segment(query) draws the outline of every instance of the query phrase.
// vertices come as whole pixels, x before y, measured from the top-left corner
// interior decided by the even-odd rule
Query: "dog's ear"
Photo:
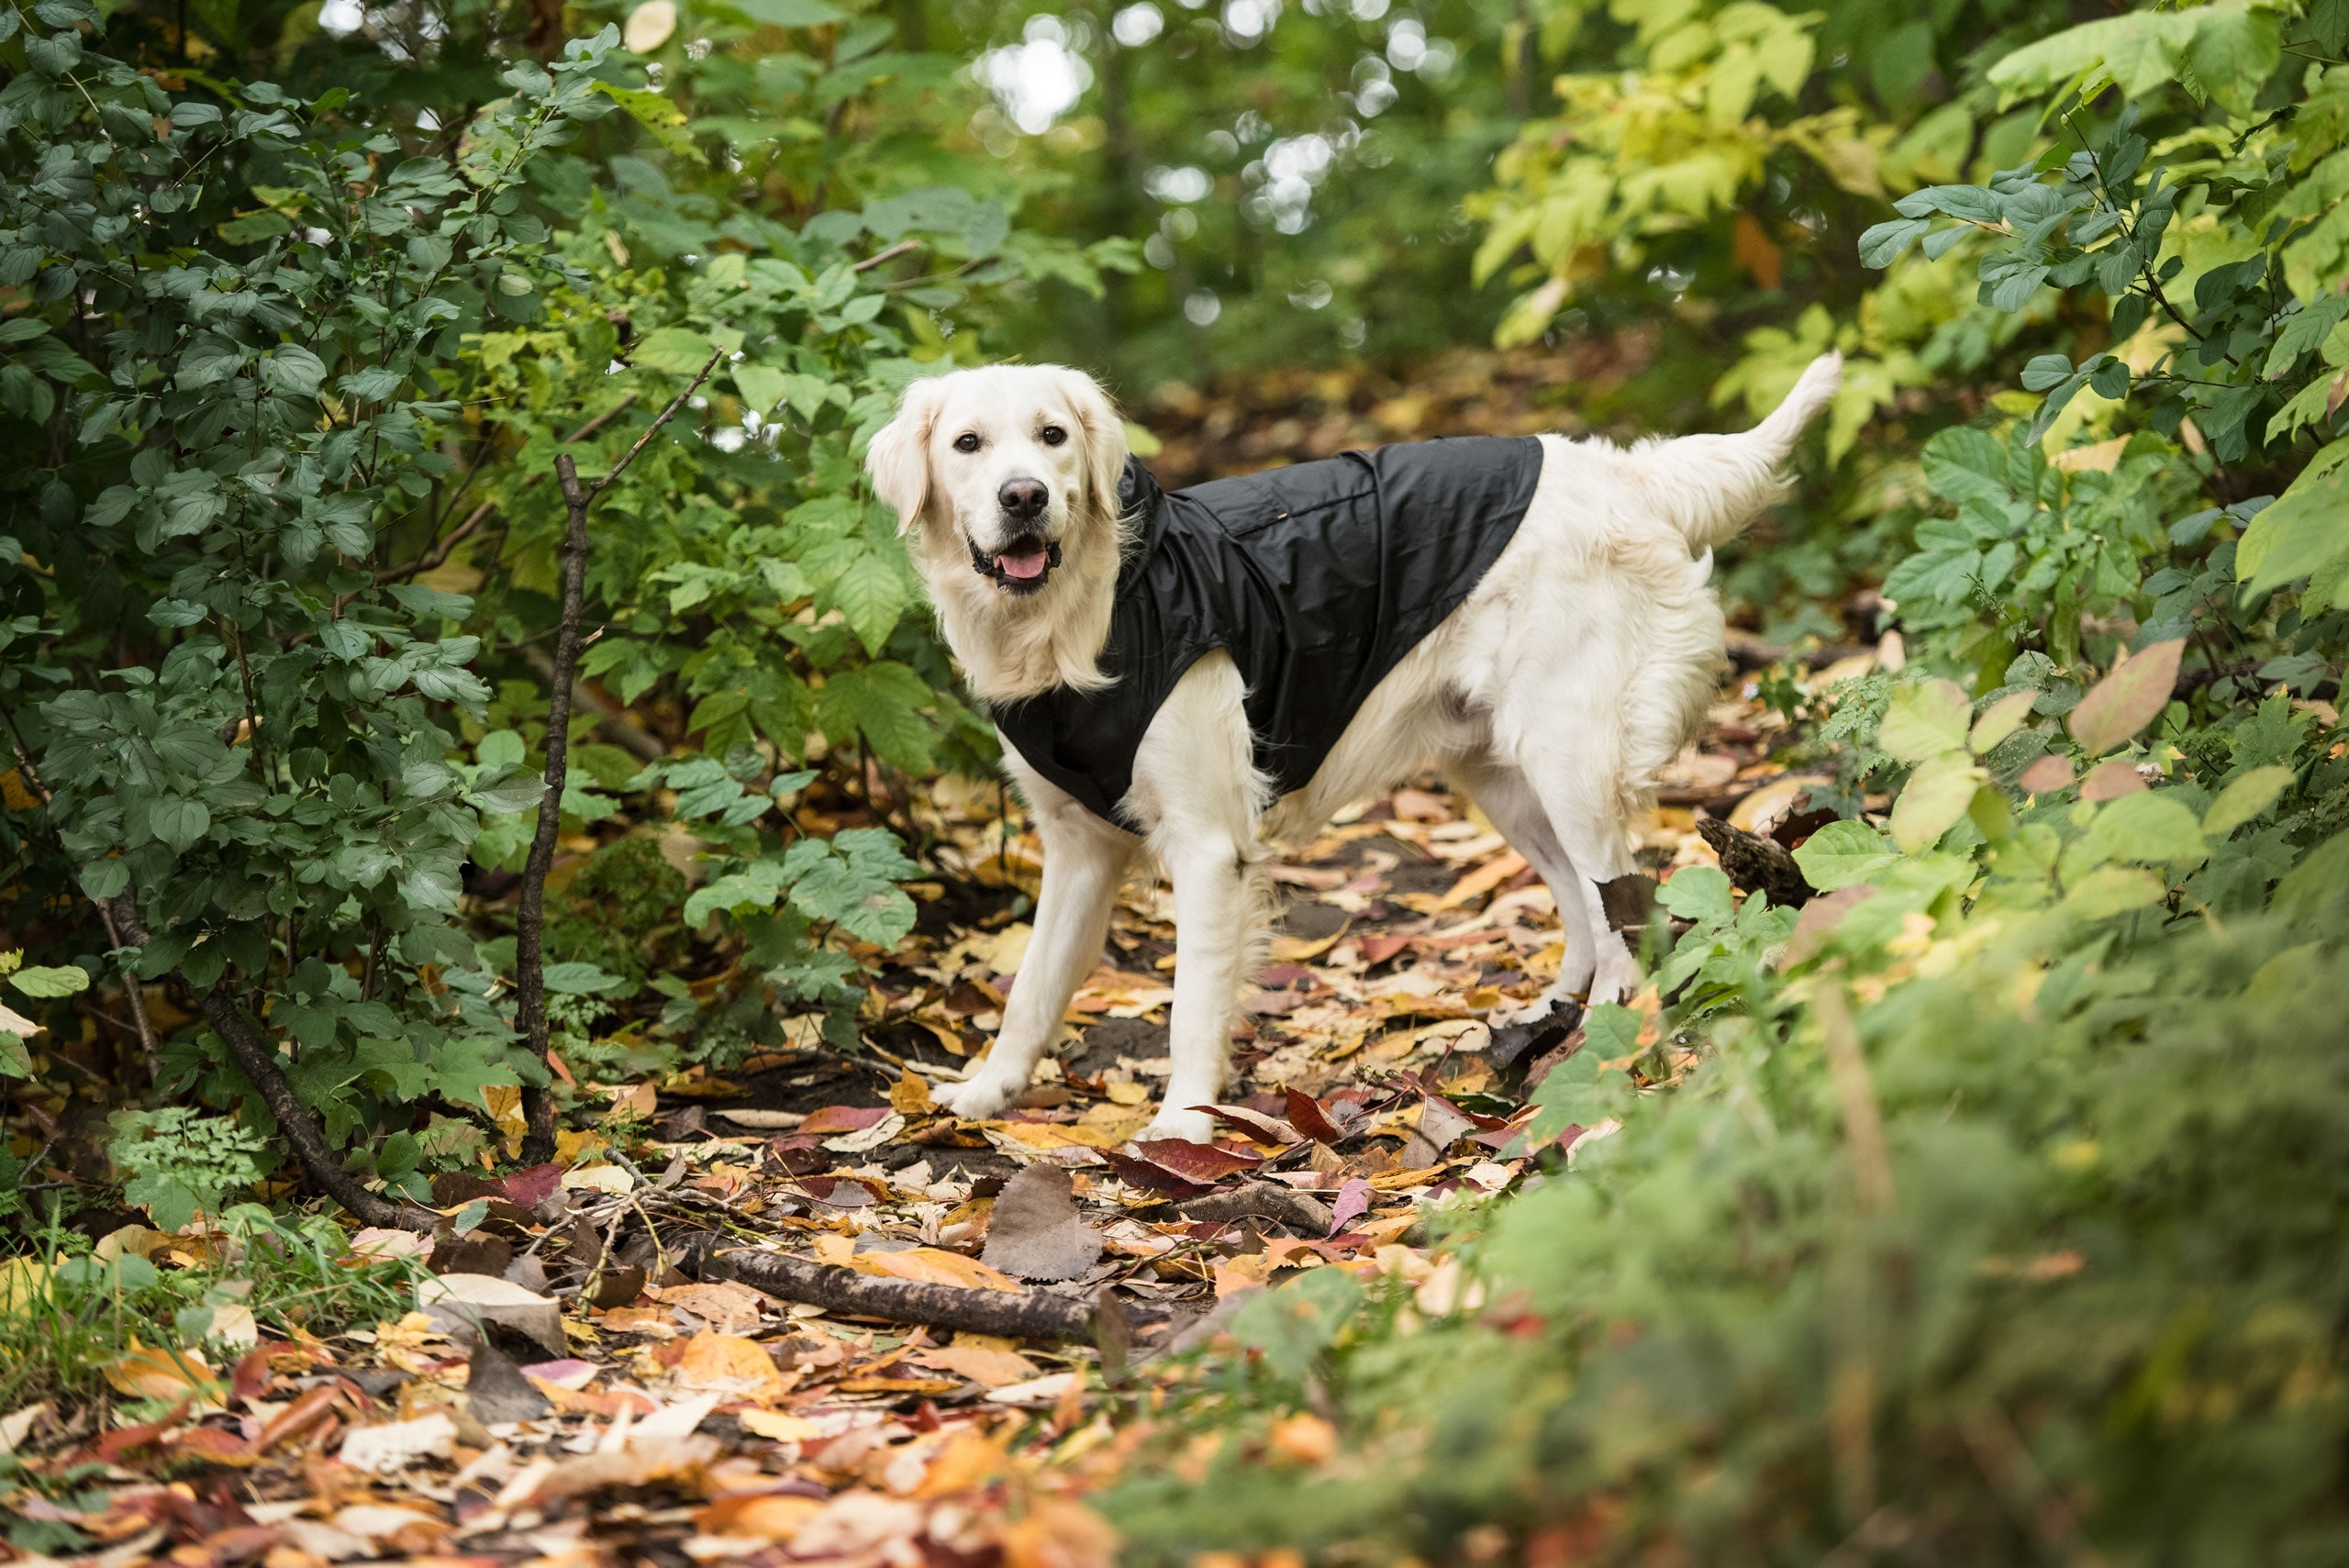
[[[864,463],[877,497],[898,511],[901,535],[915,530],[926,507],[929,487],[929,442],[943,399],[940,378],[914,382],[906,391],[894,419],[872,438]]]
[[[1085,439],[1084,462],[1088,505],[1097,514],[1114,518],[1119,512],[1119,483],[1130,453],[1122,418],[1106,393],[1089,374],[1072,369],[1062,371],[1063,387],[1082,426]]]

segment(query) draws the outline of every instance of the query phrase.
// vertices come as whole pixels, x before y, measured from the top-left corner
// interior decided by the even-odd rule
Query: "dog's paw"
[[[988,1119],[998,1116],[1019,1092],[1020,1085],[1006,1084],[983,1073],[963,1083],[935,1085],[930,1092],[931,1103],[952,1115],[963,1119]]]
[[[1644,981],[1636,962],[1627,955],[1601,957],[1587,996],[1590,1006],[1624,1002],[1638,993]]]
[[[1138,1142],[1176,1140],[1201,1144],[1212,1142],[1213,1120],[1208,1112],[1198,1110],[1166,1107],[1162,1109],[1157,1118],[1135,1137]]]

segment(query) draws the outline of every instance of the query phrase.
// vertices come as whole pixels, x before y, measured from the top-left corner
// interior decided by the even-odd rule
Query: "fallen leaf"
[[[121,1393],[136,1397],[163,1400],[181,1399],[201,1392],[213,1379],[212,1370],[200,1353],[191,1350],[173,1351],[143,1347],[134,1334],[126,1353],[104,1367],[106,1382]]]
[[[676,1369],[682,1382],[690,1386],[740,1391],[753,1396],[777,1396],[788,1392],[796,1379],[787,1378],[764,1349],[755,1341],[734,1335],[705,1330],[687,1340]]]
[[[633,1191],[637,1183],[627,1170],[612,1163],[574,1167],[563,1173],[561,1184],[567,1189],[596,1190],[617,1195],[625,1195]]]
[[[1003,1532],[1000,1542],[1005,1568],[1115,1568],[1121,1539],[1114,1527],[1091,1508],[1072,1499],[1046,1496],[1038,1499]],[[1201,1553],[1192,1561],[1214,1558],[1214,1553]]]
[[[876,1125],[894,1114],[889,1106],[856,1107],[842,1106],[829,1106],[812,1112],[797,1124],[797,1130],[802,1136],[829,1137],[864,1130]]]
[[[1020,1294],[1023,1288],[1015,1281],[986,1263],[940,1249],[918,1247],[895,1251],[871,1251],[853,1254],[848,1266],[864,1273],[919,1283]]]
[[[744,1410],[738,1414],[737,1420],[743,1429],[758,1436],[779,1441],[808,1441],[823,1436],[823,1427],[807,1418],[773,1410]]]
[[[465,1387],[467,1411],[485,1428],[504,1423],[535,1420],[552,1412],[548,1397],[527,1379],[516,1363],[498,1350],[492,1337],[485,1334],[473,1346]]]
[[[417,1303],[440,1331],[471,1337],[478,1333],[482,1324],[497,1324],[522,1333],[559,1358],[569,1352],[562,1328],[560,1306],[555,1301],[497,1276],[473,1273],[454,1273],[428,1277],[417,1285]]]
[[[1285,1090],[1287,1106],[1287,1121],[1299,1132],[1318,1142],[1333,1147],[1343,1140],[1344,1136],[1314,1097],[1295,1087],[1289,1087]]]
[[[1351,1221],[1367,1212],[1370,1208],[1373,1191],[1368,1182],[1358,1177],[1348,1179],[1341,1184],[1338,1195],[1331,1207],[1333,1220],[1330,1234],[1334,1236],[1342,1232]]]
[[[644,1293],[665,1306],[684,1310],[706,1321],[710,1327],[724,1331],[756,1326],[761,1321],[765,1299],[759,1292],[731,1280],[665,1287],[647,1287]]]
[[[889,1103],[892,1109],[907,1118],[930,1114],[934,1108],[928,1082],[909,1067],[902,1071],[900,1078],[889,1090]]]
[[[1121,1179],[1130,1184],[1178,1198],[1202,1196],[1212,1188],[1191,1182],[1147,1161],[1113,1150],[1102,1150],[1101,1157]]]
[[[1183,1140],[1174,1139],[1138,1142],[1134,1147],[1144,1159],[1191,1182],[1209,1183],[1239,1171],[1252,1169],[1264,1163],[1264,1156],[1237,1153],[1216,1145],[1195,1143]]]
[[[1062,1372],[989,1390],[984,1397],[990,1402],[1008,1406],[1033,1407],[1052,1405],[1079,1384],[1079,1374],[1074,1372]]]
[[[1018,1171],[996,1199],[981,1261],[988,1266],[1028,1280],[1063,1281],[1080,1277],[1098,1260],[1103,1245],[1101,1238],[1085,1225],[1074,1206],[1072,1178],[1065,1168],[1048,1162],[1036,1162]]]
[[[947,1370],[992,1390],[1034,1379],[1040,1375],[1040,1367],[1015,1351],[981,1348],[958,1344],[921,1351],[912,1358],[921,1365]]]
[[[1283,1146],[1293,1145],[1304,1140],[1297,1129],[1286,1122],[1252,1110],[1245,1106],[1212,1104],[1203,1107],[1218,1118],[1241,1129],[1258,1141]]]
[[[341,1462],[360,1471],[378,1474],[388,1474],[419,1460],[447,1458],[452,1451],[456,1435],[455,1422],[446,1412],[439,1411],[413,1419],[353,1429],[345,1438],[339,1453]]]
[[[1528,862],[1515,851],[1507,851],[1460,877],[1436,902],[1437,910],[1448,910],[1482,897],[1501,884],[1528,869]]]

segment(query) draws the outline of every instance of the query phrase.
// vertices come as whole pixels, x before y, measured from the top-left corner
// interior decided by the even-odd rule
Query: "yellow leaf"
[[[104,1378],[117,1391],[134,1397],[173,1401],[200,1395],[210,1382],[212,1371],[199,1353],[192,1351],[173,1351],[145,1347],[133,1335],[128,1352],[104,1368]]]
[[[0,1263],[0,1318],[12,1318],[30,1311],[46,1303],[50,1297],[51,1273],[50,1264],[30,1258],[16,1257]]]
[[[919,1283],[1020,1294],[1023,1288],[1009,1277],[978,1261],[938,1249],[919,1247],[899,1251],[856,1253],[848,1266],[871,1275],[896,1278]]]
[[[706,1330],[688,1340],[677,1367],[681,1380],[689,1385],[746,1392],[753,1396],[779,1396],[788,1391],[796,1379],[785,1377],[771,1356],[756,1342],[739,1336]]]
[[[903,1069],[899,1081],[891,1087],[888,1097],[892,1109],[908,1118],[929,1114],[934,1109],[927,1081],[910,1068]]]
[[[818,1423],[802,1417],[778,1411],[750,1410],[741,1412],[736,1418],[742,1429],[758,1436],[779,1441],[804,1441],[822,1437],[823,1429]]]

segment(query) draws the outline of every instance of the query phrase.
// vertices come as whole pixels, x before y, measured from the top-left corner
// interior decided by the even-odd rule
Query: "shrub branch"
[[[584,574],[588,549],[587,517],[594,501],[618,480],[712,373],[726,350],[720,347],[606,474],[583,485],[570,453],[559,453],[553,462],[568,515],[562,551],[562,587],[545,744],[545,791],[520,886],[516,946],[517,1028],[529,1050],[543,1064],[548,1059],[550,1031],[544,988],[544,886],[554,855],[567,774],[568,730],[581,645]],[[521,1092],[528,1129],[521,1153],[526,1163],[542,1163],[553,1158],[556,1136],[556,1105],[551,1084],[526,1085]]]

